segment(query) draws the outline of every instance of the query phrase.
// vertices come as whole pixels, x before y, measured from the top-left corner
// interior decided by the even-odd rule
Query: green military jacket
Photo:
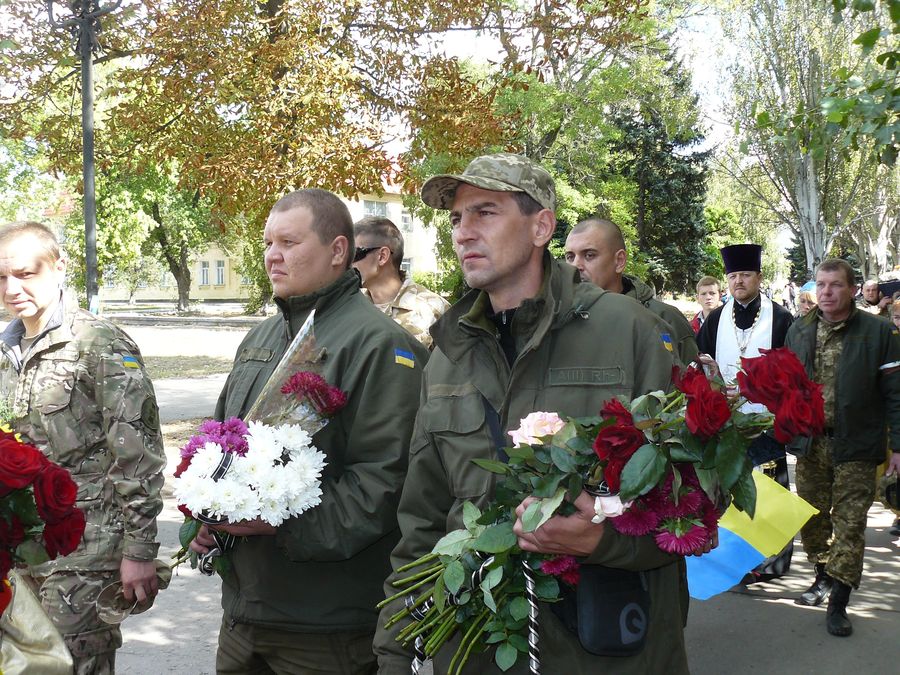
[[[628,275],[623,275],[624,295],[635,299],[650,311],[661,318],[669,325],[676,351],[682,365],[687,365],[695,360],[699,353],[694,331],[687,319],[677,308],[656,299],[654,289],[639,279]]]
[[[832,450],[834,462],[864,461],[880,464],[885,460],[886,438],[894,450],[900,449],[900,338],[896,327],[880,318],[854,308],[847,321],[835,382],[835,404],[833,412],[833,431]],[[805,367],[809,377],[814,378],[817,325],[819,318],[819,312],[811,312],[792,324],[787,334],[785,345],[794,351]],[[808,453],[811,439],[801,437],[789,444],[786,449],[799,457]]]
[[[545,257],[545,279],[540,294],[517,308],[512,327],[517,343],[517,358],[511,369],[499,345],[495,326],[484,316],[490,305],[486,294],[474,290],[452,307],[432,329],[436,347],[425,371],[420,408],[410,449],[410,467],[398,514],[403,537],[391,557],[395,569],[429,552],[443,534],[462,527],[462,504],[469,499],[483,509],[492,497],[495,476],[472,463],[475,458],[496,458],[496,447],[487,424],[483,398],[499,413],[503,430],[518,428],[520,419],[535,411],[551,411],[570,416],[596,415],[604,402],[619,394],[628,397],[669,387],[673,358],[662,342],[663,322],[632,301],[589,284],[579,284],[575,269]],[[687,671],[682,629],[688,606],[683,562],[660,551],[651,537],[626,537],[607,527],[596,551],[584,562],[629,570],[645,570],[652,598],[647,645],[639,655],[628,658],[600,658],[587,653],[545,604],[540,611],[542,672],[550,673],[682,673]],[[399,608],[396,602],[384,608],[374,646],[382,674],[408,674],[411,658],[394,639],[399,624],[386,631],[381,625]],[[489,653],[470,658],[466,673],[499,673]],[[453,648],[443,650],[435,664],[435,673],[445,673]],[[525,673],[524,657],[511,672]],[[393,574],[384,588],[393,595]]]
[[[87,518],[84,537],[76,552],[31,570],[40,577],[56,570],[111,570],[119,568],[122,557],[143,561],[152,560],[158,551],[156,517],[162,509],[161,491],[165,461],[154,389],[144,369],[137,345],[115,325],[77,307],[74,298],[62,298],[48,326],[21,358],[17,349],[25,328],[20,319],[14,319],[0,336],[0,384],[6,401],[12,401],[12,427],[50,459],[69,470],[78,487],[77,504]]]
[[[322,377],[348,394],[348,404],[312,439],[316,447],[327,455],[327,465],[322,475],[322,504],[280,525],[275,536],[256,536],[237,541],[230,553],[234,573],[225,575],[222,601],[226,620],[309,633],[374,629],[382,584],[390,570],[389,555],[399,538],[395,512],[407,467],[408,449],[427,350],[359,292],[359,276],[351,269],[336,282],[309,295],[276,301],[282,313],[255,326],[242,342],[216,408],[217,420],[246,414],[311,310],[315,309],[314,331],[317,346],[326,348]]]

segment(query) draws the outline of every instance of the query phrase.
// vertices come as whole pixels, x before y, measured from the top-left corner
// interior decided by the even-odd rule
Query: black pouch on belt
[[[599,656],[630,656],[639,653],[645,645],[650,613],[650,597],[644,573],[610,568],[596,565],[583,565],[579,568],[580,579],[576,590],[561,584],[562,601],[550,604],[552,610],[569,630],[577,635],[582,646],[586,651]]]

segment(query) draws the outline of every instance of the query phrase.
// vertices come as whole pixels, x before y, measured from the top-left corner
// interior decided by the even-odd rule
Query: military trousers
[[[225,618],[220,629],[216,665],[216,675],[374,675],[377,671],[377,663],[372,648],[374,631],[355,632],[307,633],[279,630],[249,624],[233,623]]]
[[[806,456],[798,458],[796,469],[797,494],[819,510],[801,529],[801,540],[810,563],[824,563],[830,576],[854,588],[859,588],[862,573],[868,510],[874,501],[876,464],[855,461],[833,463],[830,439],[816,438]]]
[[[36,589],[43,608],[61,634],[72,655],[74,663],[74,675],[111,675],[115,668],[115,652],[123,644],[120,626],[108,624],[101,620],[97,612],[96,601],[102,589],[119,578],[118,571],[58,571],[47,576],[28,577],[29,582]]]

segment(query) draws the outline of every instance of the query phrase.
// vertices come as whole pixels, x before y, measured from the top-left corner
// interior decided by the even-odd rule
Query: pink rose
[[[533,412],[520,421],[520,428],[509,432],[514,446],[540,444],[543,436],[551,436],[561,429],[565,424],[556,413],[549,412]]]

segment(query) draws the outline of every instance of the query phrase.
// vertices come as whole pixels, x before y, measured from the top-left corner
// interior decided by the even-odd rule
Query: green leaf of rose
[[[471,533],[464,529],[455,530],[447,534],[438,541],[432,550],[432,552],[440,555],[457,556],[470,547],[472,539]]]
[[[497,612],[497,608],[495,600],[489,588],[485,587],[483,582],[480,587],[481,587],[484,602],[485,606],[495,613]]]
[[[511,548],[516,544],[517,537],[513,532],[513,521],[507,521],[489,527],[470,544],[472,549],[489,553],[499,553]]]
[[[514,620],[522,620],[528,616],[529,608],[527,600],[521,596],[515,596],[509,605],[509,611]]]
[[[716,451],[715,468],[718,474],[723,490],[730,491],[732,487],[740,477],[745,468],[746,458],[746,441],[733,429],[729,429],[719,436],[719,441]]]
[[[480,467],[493,473],[501,474],[505,474],[510,471],[510,467],[505,463],[500,461],[487,459],[474,459],[473,462]]]
[[[645,444],[634,453],[625,466],[621,474],[621,481],[619,495],[623,502],[631,500],[646,493],[656,485],[663,476],[667,465],[665,458],[660,452],[657,447],[651,444]]]
[[[503,576],[503,567],[498,566],[488,572],[482,581],[482,586],[491,589],[495,588],[502,580]]]
[[[495,652],[495,661],[498,667],[504,672],[510,669],[516,662],[518,655],[518,650],[508,642],[504,642],[498,646]]]
[[[184,522],[179,529],[179,540],[182,547],[187,548],[191,542],[195,539],[201,527],[201,523],[199,521],[192,518],[186,518]]]
[[[733,497],[733,502],[736,507],[745,512],[751,519],[754,518],[757,495],[756,486],[752,476],[752,472],[748,471],[747,473],[741,476],[731,489]]]
[[[474,529],[477,525],[477,520],[482,516],[480,509],[472,503],[468,501],[463,503],[463,521],[467,529],[470,530]]]
[[[553,445],[550,449],[551,458],[555,466],[560,470],[567,474],[577,471],[578,465],[576,458],[574,454],[559,446]]]
[[[28,565],[33,566],[39,565],[49,560],[49,556],[46,550],[42,544],[35,540],[30,539],[19,544],[16,550],[16,555]]]
[[[445,585],[448,591],[452,594],[458,593],[465,579],[465,571],[462,563],[458,560],[454,560],[447,565],[442,576]]]

